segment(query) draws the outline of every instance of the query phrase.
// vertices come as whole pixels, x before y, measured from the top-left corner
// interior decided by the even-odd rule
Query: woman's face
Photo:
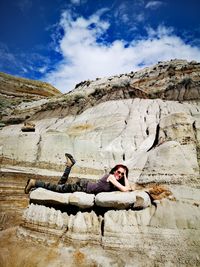
[[[115,175],[116,180],[118,180],[124,177],[125,173],[125,169],[124,169],[120,167],[121,168],[118,168],[114,173],[114,177]]]

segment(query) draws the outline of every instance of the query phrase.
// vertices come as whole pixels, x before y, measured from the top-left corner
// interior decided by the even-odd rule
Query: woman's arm
[[[125,186],[124,186],[117,181],[114,175],[111,174],[107,179],[107,181],[111,182],[111,183],[121,191],[124,192],[131,191],[131,187],[130,186],[128,181],[127,185],[125,181]],[[127,177],[126,179],[128,180]]]
[[[125,173],[124,176],[124,183],[126,187],[130,187],[130,185],[127,177]]]
[[[132,191],[136,190],[136,185],[134,184],[130,184],[126,175],[125,173],[124,178],[124,182],[126,187],[130,187],[131,192]]]

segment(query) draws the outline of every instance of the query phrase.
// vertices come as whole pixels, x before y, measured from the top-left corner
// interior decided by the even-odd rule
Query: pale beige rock
[[[96,179],[108,172],[116,163],[126,163],[129,167],[129,181],[134,182],[147,183],[152,182],[167,183],[173,194],[170,200],[156,201],[157,207],[148,205],[148,199],[143,196],[136,198],[136,205],[141,204],[148,208],[131,210],[109,211],[103,217],[90,213],[68,214],[44,207],[29,207],[18,234],[28,240],[32,239],[45,244],[53,241],[56,248],[71,245],[78,247],[84,245],[90,256],[93,252],[88,246],[95,243],[108,255],[115,250],[117,260],[123,255],[124,261],[111,261],[110,265],[126,266],[199,266],[200,262],[199,195],[200,137],[200,93],[199,80],[200,64],[196,62],[188,62],[180,60],[174,60],[169,62],[161,62],[154,66],[137,72],[81,83],[69,94],[50,100],[24,104],[13,110],[10,117],[7,111],[3,111],[6,118],[2,120],[3,124],[0,131],[0,157],[2,176],[1,182],[2,200],[2,208],[8,212],[22,210],[26,205],[26,196],[15,194],[22,191],[26,182],[24,173],[39,174],[45,174],[45,180],[50,175],[60,172],[64,169],[65,151],[73,154],[77,162],[73,168],[71,175],[84,178]],[[22,133],[21,128],[26,118],[35,123],[35,133]],[[10,176],[4,176],[8,166],[10,170]],[[1,214],[0,221],[6,221],[7,217]],[[5,127],[5,125],[19,122],[23,123]],[[100,261],[102,266],[106,266],[105,261]],[[14,205],[10,206],[11,198]],[[22,170],[23,177],[19,177]],[[94,255],[93,258],[102,257]],[[17,176],[12,176],[14,171]],[[15,200],[20,196],[20,201]]]
[[[62,206],[71,205],[77,206],[81,209],[91,208],[95,205],[101,207],[106,207],[111,208],[122,209],[131,207],[140,209],[145,208],[151,205],[151,202],[148,194],[144,191],[124,192],[117,191],[115,192],[108,192],[100,193],[95,196],[94,194],[88,194],[84,192],[64,193],[59,193],[48,190],[41,188],[37,188],[30,193],[30,201],[34,203],[43,204],[47,204],[51,205],[58,204]]]
[[[28,163],[32,163],[36,161],[38,156],[38,145],[40,138],[40,134],[35,132],[25,133],[21,132],[21,128],[20,125],[16,125],[18,126],[10,126],[6,127],[6,130],[4,134],[4,129],[2,130],[1,135],[0,142],[0,146],[2,146],[2,153],[5,158],[9,158],[11,162],[15,163],[18,162]]]
[[[65,219],[64,219],[60,211],[55,209],[46,207],[41,205],[37,205],[31,204],[28,209],[25,210],[23,217],[24,221],[27,223],[33,224],[46,227],[48,230],[48,227],[53,228],[60,230],[63,228],[66,223],[66,216]]]
[[[195,204],[200,206],[200,199],[199,188],[191,187],[192,186],[178,185],[170,185],[169,188],[171,192],[172,192],[175,199],[180,200],[185,203],[192,204],[190,205],[195,205]]]
[[[121,209],[127,208],[131,207],[136,200],[136,196],[134,192],[121,192],[115,191],[117,192],[112,192],[100,193],[96,195],[95,200],[96,205],[102,207],[107,207]]]
[[[72,193],[69,197],[69,202],[71,205],[78,206],[80,208],[84,209],[93,207],[95,198],[95,195],[93,194],[88,194],[84,192],[76,192]]]
[[[83,241],[90,241],[90,243],[100,243],[101,239],[101,217],[98,217],[93,211],[89,213],[87,212],[81,213],[83,212],[78,212],[75,216],[71,215],[70,215],[68,223],[68,230],[65,235],[64,237],[66,240]]]
[[[185,160],[191,166],[188,166],[189,168],[194,170],[194,172],[198,173],[199,171],[198,161],[197,156],[197,151],[196,151],[198,139],[196,129],[194,125],[199,122],[198,118],[192,116],[186,113],[175,113],[165,117],[161,120],[159,126],[160,126],[159,139],[162,139],[162,141],[173,141],[171,140],[178,142],[181,146]]]
[[[42,188],[38,188],[34,190],[30,193],[30,200],[36,202],[45,202],[51,204],[55,204],[55,203],[64,205],[68,205],[69,204],[69,200],[71,195],[71,193],[59,193],[48,190]]]
[[[26,239],[30,239],[34,241],[41,242],[44,244],[58,243],[59,239],[63,236],[67,226],[68,222],[68,217],[67,213],[62,213],[58,210],[52,209],[54,208],[49,208],[44,206],[31,204],[24,212],[23,217],[23,227],[19,227],[17,231],[17,235]]]
[[[196,164],[197,169],[191,168],[193,167],[192,163],[195,161],[197,164],[196,157],[196,151],[192,150],[192,153],[195,154],[195,160],[192,156],[190,161],[183,151],[182,147],[179,142],[173,141],[169,141],[157,147],[149,153],[147,162],[143,171],[141,175],[138,180],[139,183],[152,182],[157,182],[166,183],[164,182],[170,183],[169,182],[181,184],[185,184],[192,180],[197,181],[199,174],[198,170],[198,165]]]
[[[117,209],[136,208],[140,209],[145,208],[151,205],[151,202],[149,196],[146,192],[134,191],[136,192],[121,192],[117,191],[115,192],[109,192],[103,193],[103,192],[96,195],[95,200],[95,204],[98,206],[103,207],[107,207]]]
[[[129,99],[125,100],[110,101],[97,105],[92,108],[86,110],[75,117],[71,116],[59,119],[55,118],[46,119],[38,121],[34,121],[36,133],[22,133],[20,130],[20,125],[5,127],[0,131],[0,145],[2,153],[2,163],[9,163],[14,162],[19,165],[29,164],[31,166],[46,168],[50,169],[59,167],[60,171],[64,169],[63,165],[65,160],[64,153],[67,152],[73,154],[77,161],[72,170],[72,174],[80,177],[97,179],[111,168],[117,163],[126,163],[130,169],[129,180],[135,182],[142,176],[142,181],[146,182],[152,179],[152,175],[158,174],[157,181],[163,181],[163,175],[172,169],[174,174],[168,173],[170,177],[180,175],[180,169],[185,170],[188,176],[199,176],[199,153],[197,149],[199,142],[199,136],[198,132],[199,118],[198,104],[182,104],[177,102],[157,100],[139,99]],[[157,126],[161,123],[160,137],[164,137],[162,133],[165,129],[168,129],[168,136],[164,143],[155,148],[155,141],[157,133]],[[175,162],[169,157],[178,158],[183,150],[183,152],[176,171]],[[164,146],[167,142],[177,142],[176,148],[170,145],[169,150]],[[160,152],[159,157],[154,151],[165,150],[165,154]],[[176,130],[173,129],[174,121],[176,121]],[[187,183],[187,177],[184,177],[184,183]],[[177,138],[174,137],[178,130]],[[23,149],[19,149],[22,145],[19,144],[23,144]],[[159,172],[163,173],[159,178]],[[196,128],[192,127],[195,122]],[[156,165],[152,170],[152,165]],[[189,135],[192,137],[188,140]],[[183,123],[186,119],[187,123]],[[171,122],[171,126],[167,125]]]
[[[150,258],[158,258],[162,255],[161,263],[168,261],[175,264],[180,263],[184,266],[186,262],[190,262],[190,265],[198,266],[200,240],[199,239],[200,230],[199,227],[199,206],[195,205],[187,204],[179,200],[177,202],[166,200],[159,202],[157,200],[157,207],[152,206],[146,209],[139,211],[110,211],[105,214],[104,219],[104,235],[102,238],[102,243],[104,248],[133,249],[136,255],[141,252],[150,256]],[[163,259],[164,252],[168,254]]]
[[[157,202],[157,207],[156,212],[151,221],[150,226],[162,228],[167,229],[193,229],[200,230],[200,207],[196,205],[192,205],[187,203],[181,202],[176,202],[165,199]]]
[[[22,226],[18,231],[18,234],[23,237],[39,241],[44,243],[49,242],[56,242],[62,237],[62,242],[71,242],[84,245],[89,243],[92,244],[99,244],[105,249],[129,249],[134,250],[135,260],[137,259],[137,254],[144,253],[148,258],[151,253],[151,260],[162,260],[162,262],[183,263],[188,262],[194,266],[199,254],[198,250],[200,243],[199,237],[200,231],[199,217],[200,210],[199,205],[200,201],[198,189],[194,189],[184,186],[176,186],[173,191],[174,195],[179,199],[175,201],[166,200],[157,201],[157,207],[151,206],[141,210],[118,210],[120,211],[112,210],[105,213],[103,218],[97,215],[93,212],[87,213],[83,212],[79,212],[75,215],[68,216],[66,213],[61,213],[53,209],[31,204],[28,209],[24,212],[24,222]],[[167,258],[163,259],[163,251],[170,253]],[[195,202],[191,202],[194,197]],[[179,260],[175,259],[178,255]]]

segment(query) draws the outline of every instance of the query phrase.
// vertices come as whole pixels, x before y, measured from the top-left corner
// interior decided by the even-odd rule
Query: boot
[[[65,156],[67,160],[66,164],[68,167],[72,167],[76,162],[72,155],[67,153],[65,153]]]
[[[25,189],[24,188],[25,194],[28,194],[29,193],[31,189],[35,187],[36,181],[35,179],[28,179]]]

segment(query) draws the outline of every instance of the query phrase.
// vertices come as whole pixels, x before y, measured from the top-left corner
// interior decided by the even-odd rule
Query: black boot
[[[65,184],[67,181],[72,167],[76,162],[72,155],[68,153],[65,153],[65,156],[67,160],[66,165],[66,167],[62,176],[58,182],[58,184]]]
[[[28,194],[31,190],[31,189],[35,187],[36,181],[35,179],[28,179],[26,186],[24,190],[25,194]]]
[[[68,167],[72,167],[76,162],[72,155],[68,153],[65,153],[65,156],[67,160],[67,163],[66,163]]]

